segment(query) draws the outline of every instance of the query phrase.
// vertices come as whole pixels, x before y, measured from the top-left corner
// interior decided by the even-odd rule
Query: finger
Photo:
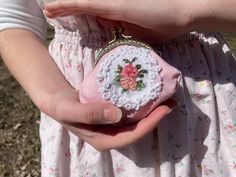
[[[51,12],[55,12],[63,10],[63,11],[65,10],[72,9],[76,8],[76,4],[75,6],[76,1],[75,0],[65,1],[67,2],[63,1],[65,2],[58,0],[54,0],[56,1],[45,3],[44,5],[44,9],[49,11]]]
[[[90,131],[106,135],[113,136],[114,136],[122,132],[134,131],[133,130],[135,126],[136,128],[136,123],[131,125],[122,126],[112,125],[106,126],[108,125],[91,125],[80,123],[72,123],[71,125],[75,127],[80,127],[81,131],[82,129],[81,133],[83,133],[87,131]],[[162,117],[161,113],[167,111],[168,114],[173,108],[177,106],[177,102],[176,101],[172,99],[168,99],[168,100],[160,104],[159,107],[155,109],[149,116],[142,120],[147,120],[150,116],[155,115],[157,119]],[[157,115],[154,111],[159,111],[159,113]]]
[[[70,123],[75,122],[87,124],[107,124],[119,122],[122,116],[122,113],[120,109],[110,104],[106,103],[96,103],[82,104],[73,100],[65,100],[60,103],[57,108],[56,113],[59,118],[59,120],[65,122]]]
[[[148,117],[142,120],[136,124],[122,127],[106,126],[105,125],[92,127],[87,125],[80,125],[78,132],[83,140],[84,140],[93,146],[98,150],[100,151],[110,149],[123,147],[125,146],[133,143],[144,137],[144,136],[150,132],[155,128],[162,118],[164,118],[177,104],[176,102],[172,100],[168,100],[165,104],[160,106],[153,111]]]
[[[74,11],[75,9],[80,12],[85,12],[85,13],[103,17],[110,18],[110,19],[114,18],[114,12],[116,11],[117,7],[113,1],[106,1],[106,2],[98,0],[71,0],[69,1],[56,1],[45,4],[44,8],[46,12],[46,14],[48,13],[52,14],[56,14],[62,10],[67,11]]]
[[[80,13],[80,14],[85,13],[87,13],[82,11],[83,10],[78,10],[75,8],[66,9],[62,8],[57,8],[59,9],[55,9],[54,11],[49,11],[45,9],[43,9],[43,12],[47,17],[52,18],[58,17],[62,15],[60,14],[64,14],[67,13],[69,17],[69,15],[74,15]]]
[[[61,10],[56,13],[53,13],[53,14],[45,10],[43,10],[44,15],[45,15],[49,18],[64,17],[64,16],[77,15],[78,16],[83,14],[83,12],[79,12],[76,10],[67,11]]]

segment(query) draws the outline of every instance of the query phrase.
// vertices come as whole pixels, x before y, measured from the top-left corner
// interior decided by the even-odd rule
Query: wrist
[[[191,1],[181,0],[177,2],[179,3],[177,7],[175,7],[177,10],[173,12],[173,19],[172,23],[176,25],[175,33],[176,33],[179,35],[186,33],[188,33],[194,31],[198,31],[199,27],[199,23],[205,15],[205,13],[206,13],[204,9],[206,9],[205,7],[206,2],[203,0],[196,1],[194,0]]]
[[[211,9],[213,9],[216,7],[209,7],[211,3],[210,4],[210,0],[198,0],[200,1],[196,1],[193,3],[192,4],[191,16],[188,27],[190,31],[200,31],[202,32],[207,31],[211,31],[210,26],[211,26],[210,23],[212,23],[211,19],[213,16]]]
[[[185,32],[198,31],[202,31],[203,29],[204,23],[203,23],[204,21],[207,17],[209,12],[208,12],[206,7],[207,2],[206,1],[208,0],[202,0],[196,1],[192,0],[194,1],[184,1],[183,3],[184,9],[183,7],[185,13],[183,15],[183,19],[185,19],[183,26],[185,31]]]
[[[38,108],[43,112],[52,117],[57,117],[58,108],[57,104],[58,106],[60,102],[63,101],[63,98],[61,97],[65,96],[66,93],[77,92],[71,87],[64,87],[53,90],[46,90],[41,92],[34,96],[31,97],[33,97],[32,99]]]
[[[202,32],[219,31],[235,31],[236,27],[236,16],[235,9],[236,1],[232,0],[225,2],[221,0],[201,0],[197,1],[189,2],[188,6],[191,8],[190,13],[190,17],[188,21],[187,26],[188,31],[198,31]]]

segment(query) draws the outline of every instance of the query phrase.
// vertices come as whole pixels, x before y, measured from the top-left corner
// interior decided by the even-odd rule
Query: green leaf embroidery
[[[120,65],[117,66],[118,70],[122,70],[124,68]]]
[[[121,92],[122,93],[128,92],[128,90],[126,89],[122,89]]]
[[[145,75],[141,73],[137,75],[139,76],[137,77],[143,78],[144,76]]]
[[[132,63],[138,58],[134,57],[131,62]]]
[[[121,77],[122,76],[118,75],[114,78],[114,81],[119,82]]]
[[[142,68],[141,67],[140,63],[139,65],[138,63],[135,67],[138,69]]]
[[[137,90],[139,91],[143,89],[144,87],[145,89],[145,86],[143,82],[141,81],[143,80],[139,80],[137,83]]]
[[[124,59],[122,60],[126,63],[130,63],[129,64],[131,63],[128,59]]]
[[[144,74],[148,73],[148,71],[144,69],[143,69],[138,72],[142,73],[146,73]]]
[[[114,85],[119,86],[120,84],[120,82],[116,81],[114,81]]]

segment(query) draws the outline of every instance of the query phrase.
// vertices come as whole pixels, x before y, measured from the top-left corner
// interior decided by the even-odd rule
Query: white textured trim
[[[109,52],[109,54],[105,55],[105,58],[102,57],[99,63],[100,67],[96,76],[96,80],[100,87],[99,90],[101,94],[104,99],[111,102],[115,105],[119,107],[123,107],[128,110],[134,109],[137,110],[142,106],[146,105],[149,102],[157,98],[163,87],[162,79],[160,75],[162,69],[158,63],[157,59],[153,57],[152,50],[141,47],[140,48],[133,46],[124,45],[116,48]],[[137,64],[141,64],[142,68],[148,71],[142,79],[145,86],[142,90],[137,90],[125,92],[122,92],[122,88],[114,84],[114,79],[118,73],[114,72],[117,70],[117,66],[119,65],[123,67],[125,66],[123,59],[127,59],[138,58],[132,63]]]

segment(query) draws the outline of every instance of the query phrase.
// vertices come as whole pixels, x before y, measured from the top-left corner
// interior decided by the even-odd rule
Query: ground
[[[0,177],[40,177],[40,152],[39,129],[39,112],[36,107],[32,103],[27,95],[20,86],[10,74],[4,65],[2,60],[0,60]],[[236,52],[236,33],[225,33],[224,35],[233,51]],[[51,38],[51,32],[50,30],[49,39]]]

